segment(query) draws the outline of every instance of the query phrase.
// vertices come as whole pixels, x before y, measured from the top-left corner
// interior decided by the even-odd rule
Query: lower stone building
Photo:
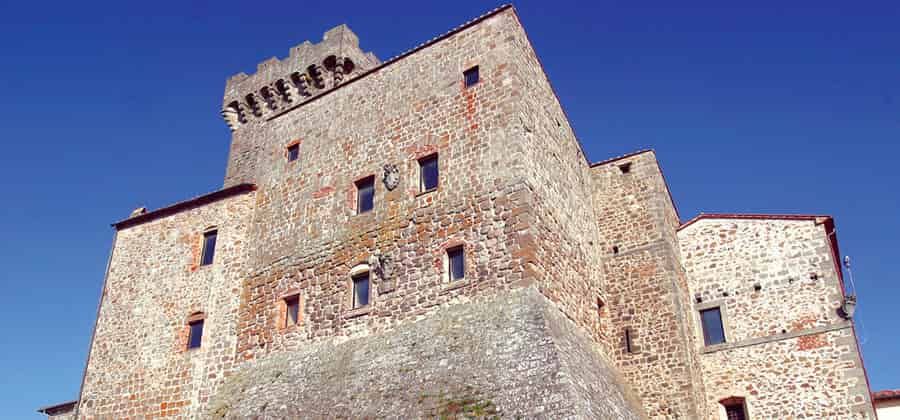
[[[513,7],[503,6],[385,62],[359,48],[359,38],[343,24],[326,32],[321,42],[296,45],[285,59],[261,62],[255,75],[237,74],[228,80],[221,113],[233,134],[223,189],[153,211],[140,209],[113,225],[116,233],[78,401],[40,410],[50,416],[80,418],[593,418],[630,419],[875,418],[852,320],[854,297],[845,295],[833,218],[821,216],[703,214],[683,224],[653,151],[642,151],[597,163],[588,162]]]

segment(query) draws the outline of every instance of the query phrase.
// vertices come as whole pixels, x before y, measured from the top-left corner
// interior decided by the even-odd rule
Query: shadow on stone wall
[[[423,320],[400,325],[387,333],[342,341],[334,340],[312,344],[300,350],[276,354],[249,363],[229,377],[209,405],[209,416],[215,418],[557,418],[563,417],[632,419],[642,417],[640,407],[624,388],[622,379],[594,349],[588,338],[534,289],[522,289],[481,301],[447,306]]]

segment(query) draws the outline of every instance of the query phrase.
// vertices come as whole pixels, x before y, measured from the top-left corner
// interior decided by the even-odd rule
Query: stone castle
[[[505,5],[385,62],[360,49],[357,36],[343,25],[327,31],[322,41],[295,46],[286,59],[261,62],[255,75],[238,74],[227,81],[222,114],[233,134],[223,189],[150,212],[141,208],[113,226],[116,232],[78,400],[40,409],[52,418],[496,418],[725,419],[876,418],[852,320],[854,297],[845,294],[834,220],[829,216],[704,214],[682,223],[653,151],[642,151],[597,163],[589,163],[513,7]]]

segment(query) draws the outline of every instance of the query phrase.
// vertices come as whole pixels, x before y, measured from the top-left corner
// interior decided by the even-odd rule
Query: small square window
[[[374,182],[374,177],[372,176],[356,182],[357,192],[357,213],[360,214],[370,211],[374,208],[374,193],[375,189]]]
[[[631,161],[620,165],[617,167],[619,168],[621,173],[626,174],[630,173],[632,165]]]
[[[370,282],[369,273],[367,272],[357,275],[352,278],[353,284],[353,308],[360,308],[368,305],[370,298]]]
[[[469,87],[473,86],[479,82],[479,69],[478,65],[464,71],[465,87]]]
[[[202,338],[204,321],[202,320],[197,320],[189,323],[190,330],[188,344],[188,349],[192,349],[201,347]]]
[[[700,313],[705,345],[709,346],[726,342],[725,338],[720,308],[718,307],[702,310],[701,309]]]
[[[286,309],[285,318],[285,327],[295,326],[299,324],[300,316],[300,300],[299,295],[295,295],[287,298],[285,298],[285,305]]]
[[[437,155],[432,155],[419,160],[420,174],[420,191],[424,192],[436,189],[438,186],[439,179],[438,160]]]
[[[448,267],[449,281],[451,282],[465,279],[465,272],[464,251],[463,247],[457,247],[447,251],[448,261]]]
[[[287,147],[287,158],[288,162],[291,162],[296,161],[299,157],[299,144],[294,144]]]
[[[210,230],[212,231],[205,232],[204,235],[201,261],[201,265],[209,265],[213,263],[214,259],[216,242],[217,238],[217,230]]]

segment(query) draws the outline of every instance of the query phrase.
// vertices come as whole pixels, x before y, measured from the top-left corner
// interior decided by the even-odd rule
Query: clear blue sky
[[[226,2],[66,2],[10,1],[0,3],[0,139],[0,179],[4,197],[0,212],[2,283],[0,373],[0,406],[10,418],[36,418],[35,407],[76,398],[112,235],[109,225],[140,205],[155,208],[221,187],[230,135],[219,115],[224,82],[232,73],[255,71],[256,64],[307,39],[318,40],[326,29],[345,21],[360,37],[362,47],[388,59],[497,5],[462,1],[393,3],[375,2]],[[864,354],[874,389],[900,388],[897,327],[900,179],[895,163],[900,155],[900,4],[896,1],[755,1],[752,5],[724,6],[738,2],[602,1],[583,5],[547,0],[516,3],[520,16],[591,160],[599,160],[647,147],[656,149],[684,219],[701,211],[819,213],[835,215],[842,252],[853,256],[860,300],[859,323]]]

